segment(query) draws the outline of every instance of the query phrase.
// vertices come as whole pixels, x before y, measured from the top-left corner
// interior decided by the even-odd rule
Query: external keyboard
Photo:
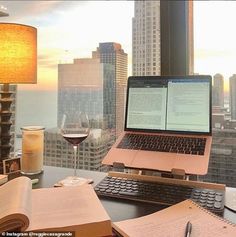
[[[185,200],[190,199],[198,203],[198,204],[216,214],[221,215],[223,214],[225,197],[225,192],[224,188],[215,188],[214,184],[203,183],[203,187],[200,188],[201,182],[181,180],[172,179],[166,178],[148,176],[152,180],[139,180],[139,176],[141,179],[143,175],[134,175],[127,174],[115,172],[113,172],[107,176],[95,187],[95,191],[98,196],[112,197],[116,198],[132,200],[145,202],[164,205],[169,206]]]
[[[152,151],[167,152],[187,154],[198,155],[204,155],[205,146],[206,144],[206,138],[188,137],[171,136],[159,135],[136,134],[135,134],[125,134],[125,135],[121,141],[116,148],[125,149],[145,150]]]

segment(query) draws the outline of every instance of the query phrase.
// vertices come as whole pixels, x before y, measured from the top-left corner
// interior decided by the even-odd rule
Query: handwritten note
[[[113,227],[125,237],[140,237],[144,236],[155,237],[163,236],[168,237],[183,237],[185,233],[185,229],[187,221],[191,221],[192,225],[192,230],[191,237],[213,237],[211,236],[218,237],[236,237],[236,225],[230,224],[225,220],[215,215],[200,207],[195,203],[189,200],[185,201],[160,211],[153,214],[138,218],[124,221],[118,222],[113,223]]]

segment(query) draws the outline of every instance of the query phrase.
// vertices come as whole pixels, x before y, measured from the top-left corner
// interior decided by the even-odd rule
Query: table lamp
[[[0,173],[2,173],[2,161],[9,158],[11,147],[11,141],[12,135],[10,131],[12,123],[11,120],[12,111],[11,110],[11,105],[13,101],[12,95],[14,92],[10,90],[10,84],[16,84],[21,83],[25,84],[32,83],[37,83],[37,29],[30,26],[12,23],[0,23],[0,84],[3,84],[2,89],[0,92],[0,148]]]

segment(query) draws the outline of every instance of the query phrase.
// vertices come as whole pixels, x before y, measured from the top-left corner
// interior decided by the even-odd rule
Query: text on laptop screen
[[[154,77],[153,79],[142,77],[139,78],[135,77],[129,80],[128,87],[128,92],[126,116],[126,128],[131,129],[158,130],[192,132],[201,132],[206,133],[210,132],[210,122],[211,90],[211,80],[208,78],[197,77],[183,78],[174,78]]]

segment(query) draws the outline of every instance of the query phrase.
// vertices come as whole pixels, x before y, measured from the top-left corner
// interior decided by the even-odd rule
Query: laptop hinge
[[[171,172],[173,176],[173,178],[178,179],[185,179],[186,173],[185,175],[185,170],[181,169],[172,168]]]
[[[124,172],[125,171],[125,167],[124,163],[118,162],[113,162],[113,171]]]
[[[186,178],[186,174],[184,170],[182,169],[180,169],[172,168],[171,172],[161,172],[161,177],[166,178],[182,179],[185,180]]]

